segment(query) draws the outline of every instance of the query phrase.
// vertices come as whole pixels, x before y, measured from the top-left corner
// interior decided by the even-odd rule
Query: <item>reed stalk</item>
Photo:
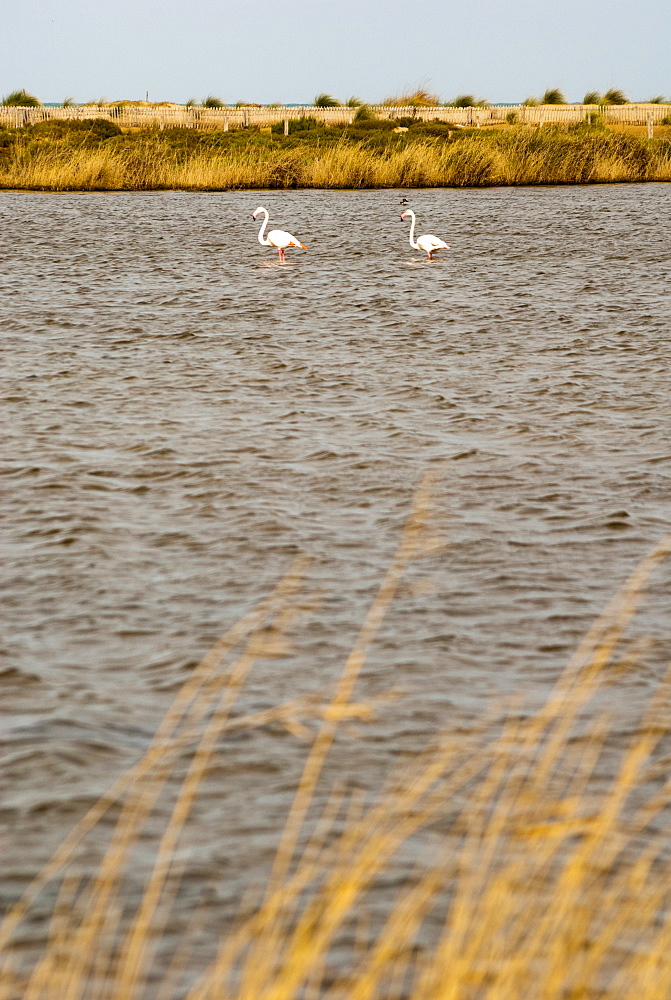
[[[0,1000],[364,1000],[558,1000],[660,1000],[671,981],[671,911],[667,898],[671,864],[671,784],[667,764],[671,670],[658,682],[635,725],[618,734],[604,700],[636,665],[612,667],[646,591],[661,563],[671,555],[669,535],[642,562],[594,624],[541,706],[530,711],[523,694],[492,711],[467,733],[447,727],[424,749],[392,769],[378,794],[366,797],[348,791],[346,780],[327,793],[321,786],[325,763],[343,720],[368,717],[370,708],[355,700],[357,681],[410,563],[440,548],[432,530],[432,479],[421,484],[397,549],[329,700],[299,699],[237,720],[230,715],[258,658],[288,654],[299,619],[316,608],[304,585],[307,561],[297,560],[269,597],[231,628],[185,682],[142,759],[90,810],[0,925]],[[230,733],[281,720],[297,738],[308,738],[306,759],[263,896],[226,929],[207,962],[184,941],[171,961],[163,963],[157,951],[171,921],[177,921],[186,934],[198,925],[199,912],[181,912],[176,901],[180,875],[177,858],[213,757]],[[121,891],[149,821],[167,794],[172,805],[138,904],[129,913]],[[18,931],[52,886],[52,916],[42,954],[32,961],[19,945]],[[85,879],[77,869],[78,852],[112,805],[118,814],[96,874]],[[175,774],[176,761],[188,759],[184,775]],[[398,888],[381,887],[392,874]],[[318,719],[316,733],[305,723]],[[410,847],[415,861],[403,860]]]

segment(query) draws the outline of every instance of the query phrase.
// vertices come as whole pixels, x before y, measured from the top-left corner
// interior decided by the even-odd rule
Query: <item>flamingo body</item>
[[[416,242],[413,242],[414,231],[415,227],[415,215],[413,211],[408,209],[400,217],[402,220],[409,216],[412,220],[409,236],[409,242],[412,248],[425,251],[429,260],[433,260],[433,254],[438,251],[444,249],[450,249],[449,245],[434,235],[426,234],[419,237]]]
[[[255,210],[252,216],[255,220],[260,213],[264,213],[265,217],[264,221],[258,235],[258,240],[261,245],[275,247],[278,251],[279,261],[285,261],[285,250],[292,246],[306,249],[306,246],[289,233],[281,230],[276,230],[270,231],[264,238],[264,232],[269,220],[267,209],[260,207]]]

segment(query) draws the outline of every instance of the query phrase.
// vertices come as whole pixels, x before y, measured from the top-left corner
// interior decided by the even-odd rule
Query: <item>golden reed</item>
[[[0,1000],[478,1000],[661,1000],[671,980],[671,911],[669,907],[671,779],[668,772],[670,673],[660,678],[635,724],[618,733],[605,706],[637,667],[626,631],[654,574],[671,552],[671,535],[645,558],[591,629],[543,703],[531,709],[523,696],[493,711],[469,732],[448,728],[392,770],[377,796],[363,797],[342,784],[317,797],[325,762],[343,721],[367,720],[375,707],[354,701],[357,679],[388,612],[402,595],[402,581],[410,562],[441,548],[432,531],[432,480],[427,477],[418,491],[400,543],[330,698],[300,699],[246,717],[233,711],[257,659],[288,655],[295,627],[317,604],[306,588],[309,560],[299,558],[269,596],[231,628],[193,671],[174,700],[145,754],[81,820],[0,924]],[[306,741],[305,761],[263,894],[247,904],[208,955],[191,941],[198,936],[198,914],[177,903],[181,852],[188,848],[190,815],[228,734],[273,723]],[[130,905],[123,886],[148,850],[146,823],[159,812],[166,819],[140,899]],[[51,912],[46,943],[37,957],[21,944],[21,929],[37,907]],[[84,878],[77,860],[107,816],[108,846],[93,873]],[[167,939],[173,951],[168,959],[160,948]],[[380,886],[388,906],[379,909]]]
[[[281,149],[251,143],[247,146],[235,144],[225,151],[193,152],[182,156],[164,142],[138,139],[125,146],[73,147],[44,143],[39,148],[17,147],[0,167],[0,188],[43,190],[145,190],[166,189],[211,190],[289,188],[328,188],[337,189],[599,183],[671,180],[671,144],[627,139],[609,133],[580,137],[549,129],[544,132],[520,128],[495,136],[465,136],[449,142],[414,141],[399,149],[371,147],[364,142],[343,141]]]

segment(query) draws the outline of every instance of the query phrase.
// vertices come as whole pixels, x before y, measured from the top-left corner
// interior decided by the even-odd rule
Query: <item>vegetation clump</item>
[[[20,89],[12,92],[2,99],[2,106],[9,107],[41,107],[42,103],[37,97],[29,93],[24,89]]]
[[[326,93],[320,93],[315,98],[313,103],[315,107],[322,108],[329,108],[340,107],[343,105],[336,98]]]
[[[458,108],[468,108],[472,107],[477,108],[482,108],[489,107],[489,103],[485,99],[477,98],[471,94],[460,94],[451,102],[447,106]]]
[[[605,92],[602,98],[602,103],[605,105],[624,105],[630,103],[628,99],[621,89],[611,88]]]
[[[566,105],[567,103],[566,99],[562,91],[558,88],[551,88],[546,90],[540,100],[540,104],[545,105]]]
[[[209,95],[203,99],[202,104],[202,108],[216,109],[220,109],[224,107],[224,103],[217,97],[212,95]]]
[[[429,91],[424,87],[418,87],[415,91],[385,98],[382,103],[384,107],[436,107],[440,105],[440,100],[437,95]]]
[[[370,122],[377,121],[376,116],[368,104],[363,103],[358,105],[354,118],[354,123]]]
[[[100,118],[96,119],[49,119],[26,126],[25,130],[27,134],[34,138],[55,140],[75,136],[78,141],[87,138],[93,141],[103,141],[122,134],[121,128],[113,121],[106,119]]]

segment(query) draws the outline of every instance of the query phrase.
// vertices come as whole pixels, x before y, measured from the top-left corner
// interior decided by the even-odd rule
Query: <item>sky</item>
[[[214,95],[226,103],[311,103],[317,93],[327,92],[344,101],[353,94],[372,104],[422,85],[446,101],[466,92],[494,103],[516,103],[558,86],[570,101],[580,102],[587,91],[620,87],[631,100],[645,100],[660,93],[671,100],[671,0],[470,0],[414,3],[409,0],[240,0],[23,0],[19,3],[2,0],[5,10],[0,12],[0,97],[23,87],[45,102],[139,99],[179,102]]]

